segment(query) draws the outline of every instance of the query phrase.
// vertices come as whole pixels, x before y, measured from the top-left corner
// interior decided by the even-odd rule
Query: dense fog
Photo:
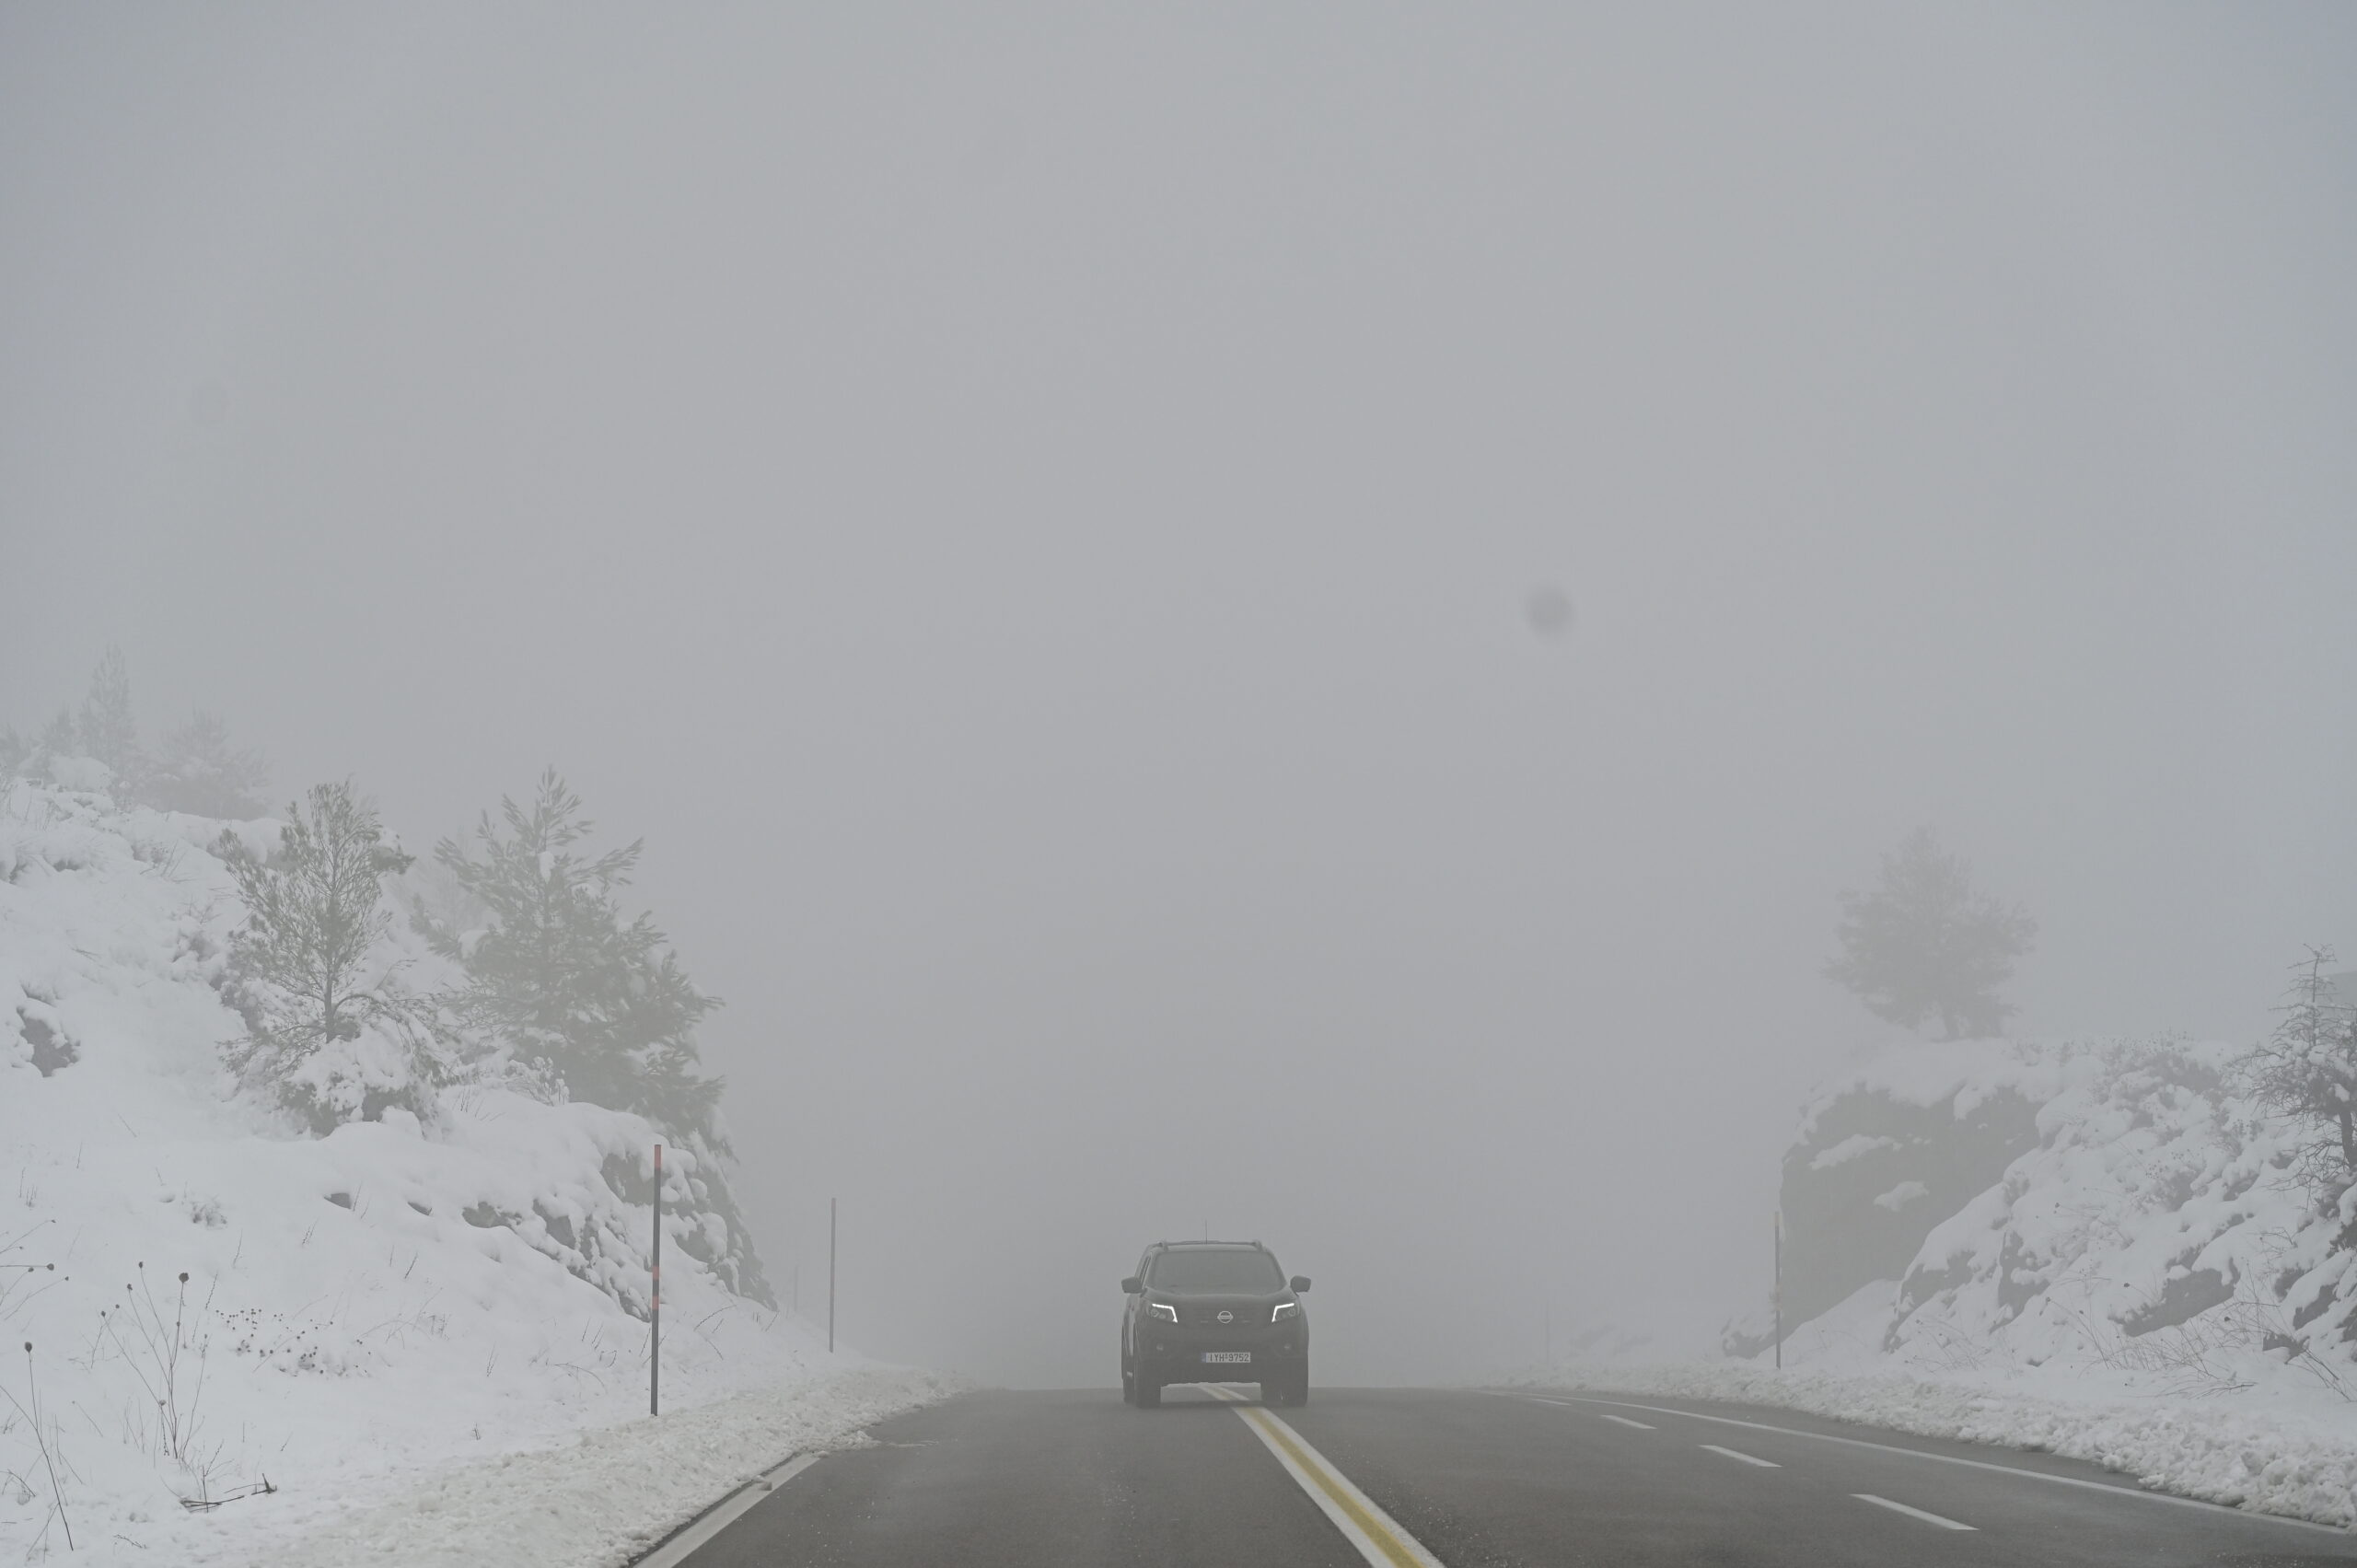
[[[1922,823],[2039,924],[2010,990],[2017,1034],[2258,1037],[2303,943],[2356,945],[2357,614],[2357,122],[2348,88],[2357,16],[2327,8],[1636,11],[696,9],[27,8],[0,17],[0,720],[35,729],[120,645],[145,726],[211,709],[270,755],[272,799],[349,776],[418,854],[557,766],[611,845],[646,841],[633,889],[723,1008],[698,1033],[741,1164],[737,1188],[779,1294],[824,1315],[830,1198],[841,1200],[840,1333],[864,1351],[1020,1386],[1110,1383],[1122,1276],[1156,1237],[1257,1237],[1313,1279],[1323,1379],[1380,1384],[1477,1376],[1610,1324],[1695,1344],[1765,1290],[1779,1159],[1811,1081],[1895,1030],[1824,978],[1841,894]]]

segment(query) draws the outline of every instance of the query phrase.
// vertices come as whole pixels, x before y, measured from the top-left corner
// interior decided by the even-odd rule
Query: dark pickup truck
[[[1298,1406],[1308,1400],[1308,1322],[1299,1295],[1311,1286],[1308,1277],[1286,1278],[1271,1252],[1260,1242],[1182,1241],[1156,1243],[1145,1249],[1135,1274],[1121,1283],[1128,1298],[1121,1329],[1120,1366],[1124,1400],[1143,1409],[1159,1405],[1162,1388],[1174,1383],[1257,1382],[1266,1403]]]

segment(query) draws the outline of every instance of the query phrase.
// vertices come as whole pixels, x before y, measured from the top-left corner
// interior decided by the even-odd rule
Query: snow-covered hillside
[[[41,1557],[74,1542],[79,1561],[266,1562],[354,1512],[426,1494],[482,1495],[466,1467],[517,1449],[547,1449],[645,1411],[654,1128],[636,1115],[550,1099],[489,1063],[425,1098],[317,1138],[238,1093],[220,1049],[248,1027],[219,992],[227,935],[241,915],[213,820],[116,807],[106,795],[14,783],[0,793],[0,1556]],[[666,1410],[741,1410],[742,1418],[705,1415],[687,1487],[777,1460],[765,1444],[828,1442],[886,1409],[938,1394],[932,1380],[828,1355],[803,1326],[729,1290],[748,1245],[715,1211],[693,1154],[667,1151],[663,1373]],[[609,1499],[610,1538],[510,1562],[610,1561],[693,1508],[677,1475]],[[449,981],[420,940],[397,928],[377,967],[418,996]],[[343,1056],[344,1071],[401,1082],[403,1044],[362,1031]],[[235,830],[265,851],[275,830],[252,822]],[[437,1550],[421,1537],[402,1560],[424,1561]]]
[[[1550,1369],[1548,1380],[1779,1403],[1933,1434],[2020,1444],[2098,1459],[2187,1493],[2342,1524],[2357,1522],[2357,1193],[2325,1214],[2296,1177],[2295,1133],[2240,1093],[2235,1047],[2166,1040],[2061,1044],[1990,1040],[1891,1048],[1814,1097],[1783,1163],[1785,1370],[1776,1373],[1766,1303],[1729,1326],[1720,1363]]]
[[[1788,1356],[1850,1353],[1933,1370],[2073,1368],[2117,1374],[2121,1387],[2206,1394],[2283,1388],[2357,1397],[2350,1204],[2322,1216],[2293,1172],[2289,1132],[2237,1093],[2234,1047],[2169,1040],[2060,1045],[1992,1041],[1891,1051],[1817,1098],[1784,1164]],[[1731,1351],[1761,1354],[1758,1317],[1730,1337]]]

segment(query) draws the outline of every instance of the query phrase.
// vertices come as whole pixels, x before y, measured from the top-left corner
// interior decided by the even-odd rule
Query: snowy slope
[[[2052,1045],[1984,1040],[1954,1054],[1934,1072],[1920,1051],[1892,1051],[1811,1106],[1786,1172],[1787,1221],[1797,1228],[1796,1209],[1821,1228],[1856,1231],[1868,1206],[1852,1200],[1846,1211],[1805,1193],[1813,1179],[1822,1185],[1821,1152],[1794,1167],[1837,1126],[1926,1109],[1946,1121],[1950,1146],[1996,1098],[2032,1109],[2027,1140],[1985,1183],[1925,1192],[1910,1202],[1920,1239],[1882,1271],[1879,1293],[1844,1280],[1861,1353],[1930,1369],[2073,1367],[2115,1374],[2119,1386],[2165,1393],[2217,1394],[2282,1388],[2357,1396],[2352,1251],[2340,1241],[2352,1215],[2319,1215],[2292,1172],[2290,1138],[2236,1092],[2232,1047],[2169,1040]],[[1878,1206],[1920,1171],[1936,1176],[1958,1164],[1936,1136],[1900,1148],[1855,1191],[1879,1188]]]
[[[2357,1523],[2357,1260],[2351,1244],[2353,1198],[2322,1215],[2293,1177],[2289,1134],[2237,1092],[2233,1047],[2166,1040],[2053,1044],[1991,1040],[1889,1050],[1812,1098],[1784,1167],[1782,1199],[1788,1228],[1784,1372],[1776,1373],[1765,1306],[1729,1327],[1723,1361],[1651,1367],[1589,1365],[1542,1370],[1538,1380],[1780,1403],[1928,1434],[2007,1442],[2097,1459],[2189,1494],[2340,1524]]]
[[[0,1556],[43,1556],[72,1534],[81,1560],[188,1562],[326,1560],[295,1543],[374,1504],[415,1515],[419,1498],[493,1497],[515,1452],[548,1449],[644,1413],[654,1130],[640,1118],[583,1104],[550,1104],[493,1080],[444,1090],[425,1119],[399,1109],[315,1140],[238,1097],[218,1049],[245,1027],[215,993],[221,955],[239,911],[209,821],[113,807],[107,796],[14,784],[0,795]],[[606,1562],[701,1502],[695,1488],[783,1458],[764,1446],[834,1442],[883,1410],[940,1395],[934,1380],[826,1354],[803,1326],[729,1292],[703,1260],[726,1259],[727,1229],[703,1206],[692,1156],[668,1153],[664,1377],[667,1412],[711,1406],[688,1450],[703,1457],[661,1481],[598,1481],[617,1537],[584,1555],[504,1555],[505,1562]],[[441,982],[430,956],[400,936],[384,959],[419,990]],[[265,845],[271,826],[248,823],[240,834]],[[421,1537],[398,1561],[432,1559]]]

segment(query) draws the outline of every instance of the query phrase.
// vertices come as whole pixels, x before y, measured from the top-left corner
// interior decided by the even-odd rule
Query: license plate
[[[1252,1360],[1252,1353],[1248,1351],[1208,1351],[1202,1353],[1204,1364],[1237,1365],[1249,1365]]]

